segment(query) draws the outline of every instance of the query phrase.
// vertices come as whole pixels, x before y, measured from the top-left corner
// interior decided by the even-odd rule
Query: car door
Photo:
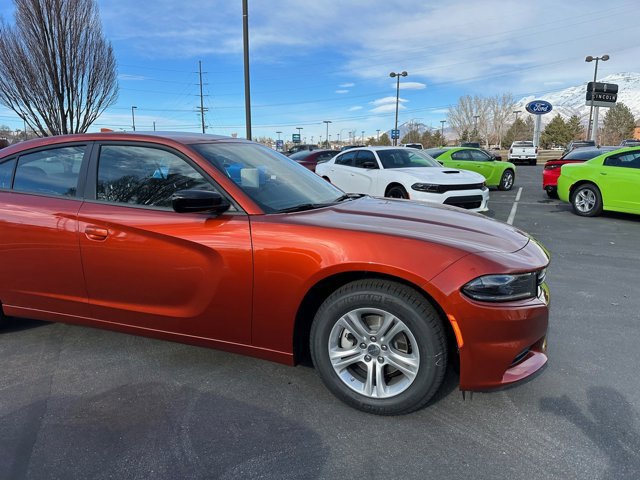
[[[451,154],[451,162],[448,166],[452,166],[459,169],[471,170],[476,171],[474,167],[476,162],[472,162],[471,150],[467,149],[457,150]]]
[[[52,313],[57,314],[56,319],[88,316],[89,311],[79,249],[78,212],[82,204],[80,190],[86,161],[91,144],[60,145],[24,153],[17,157],[0,161],[0,300],[4,306],[5,313],[35,318],[50,319]]]
[[[471,159],[467,164],[468,165],[467,169],[481,174],[488,180],[494,176],[494,170],[498,164],[496,164],[492,157],[488,154],[480,150],[469,150],[469,154]]]
[[[603,165],[599,170],[599,174],[596,180],[603,196],[603,203],[606,208],[623,209],[621,210],[640,212],[640,162],[640,150],[610,155],[604,160]]]
[[[334,161],[328,164],[328,177],[332,184],[347,192],[351,192],[351,175],[354,169],[354,163],[356,151],[348,151],[336,157]]]
[[[103,143],[95,147],[89,175],[91,192],[79,212],[80,246],[91,312],[98,321],[131,326],[144,331],[169,332],[194,338],[203,338],[250,344],[250,325],[252,298],[252,258],[249,217],[237,208],[220,216],[203,213],[176,213],[171,207],[171,194],[184,189],[216,190],[224,195],[195,163],[176,151],[156,145]]]
[[[349,192],[375,195],[376,186],[378,182],[380,172],[381,172],[376,156],[372,151],[366,150],[358,150],[354,160],[354,167],[350,173],[350,187]]]

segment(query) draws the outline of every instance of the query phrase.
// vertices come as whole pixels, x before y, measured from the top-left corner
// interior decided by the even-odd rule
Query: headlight
[[[436,193],[440,193],[440,185],[435,184],[423,183],[415,183],[410,187],[414,190],[423,192]]]
[[[479,301],[496,302],[502,302],[537,297],[538,287],[544,281],[546,273],[545,269],[540,271],[521,274],[506,274],[488,275],[476,278],[462,287],[462,292],[471,298]]]

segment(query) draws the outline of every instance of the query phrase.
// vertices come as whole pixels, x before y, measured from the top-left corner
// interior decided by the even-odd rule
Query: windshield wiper
[[[290,207],[282,209],[277,210],[277,213],[287,213],[311,210],[328,206],[333,205],[333,201],[332,203],[309,203],[297,205]]]
[[[365,194],[355,194],[351,193],[349,194],[345,194],[339,197],[332,202],[324,203],[307,203],[301,204],[286,208],[277,210],[277,213],[286,213],[297,212],[316,209],[334,205],[340,203],[344,201],[356,199],[365,196]]]

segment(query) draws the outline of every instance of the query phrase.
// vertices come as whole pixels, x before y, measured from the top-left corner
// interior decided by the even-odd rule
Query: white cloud
[[[390,97],[386,97],[374,100],[375,101],[369,102],[373,105],[379,106],[382,105],[391,104],[395,105],[396,101],[396,97],[394,96],[388,96]],[[400,98],[398,100],[400,103],[405,102],[408,100]]]
[[[419,90],[424,89],[426,88],[426,84],[418,82],[402,82],[401,80],[400,85],[400,90]],[[394,84],[392,88],[396,88],[396,84]]]
[[[349,90],[345,89],[339,89],[341,90],[336,90],[335,93],[340,94],[345,94],[349,92]]]
[[[361,110],[364,108],[361,106],[353,106],[348,109],[348,111],[356,111]]]
[[[148,78],[144,76],[140,75],[123,74],[119,74],[118,77],[119,80],[130,81],[141,81],[148,80]]]
[[[344,88],[350,88],[355,86],[355,83],[342,83],[344,84],[340,84],[339,87]]]
[[[395,112],[395,102],[392,104],[384,104],[376,107],[370,110],[370,112],[375,113],[386,113]],[[398,106],[398,110],[402,110],[406,109],[405,105],[399,104]]]

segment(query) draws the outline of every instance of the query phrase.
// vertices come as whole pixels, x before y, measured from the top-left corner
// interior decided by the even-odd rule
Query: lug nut
[[[382,345],[381,348],[383,351],[387,351],[388,347],[386,345]]]
[[[375,336],[371,336],[370,338],[371,342],[376,342],[376,338]]]
[[[367,347],[365,343],[361,343],[360,346],[361,349],[365,349]]]
[[[381,355],[379,358],[378,356],[378,361],[379,363],[383,363],[384,361],[384,359]]]
[[[372,358],[370,355],[366,355],[364,358],[366,362],[370,362]]]

